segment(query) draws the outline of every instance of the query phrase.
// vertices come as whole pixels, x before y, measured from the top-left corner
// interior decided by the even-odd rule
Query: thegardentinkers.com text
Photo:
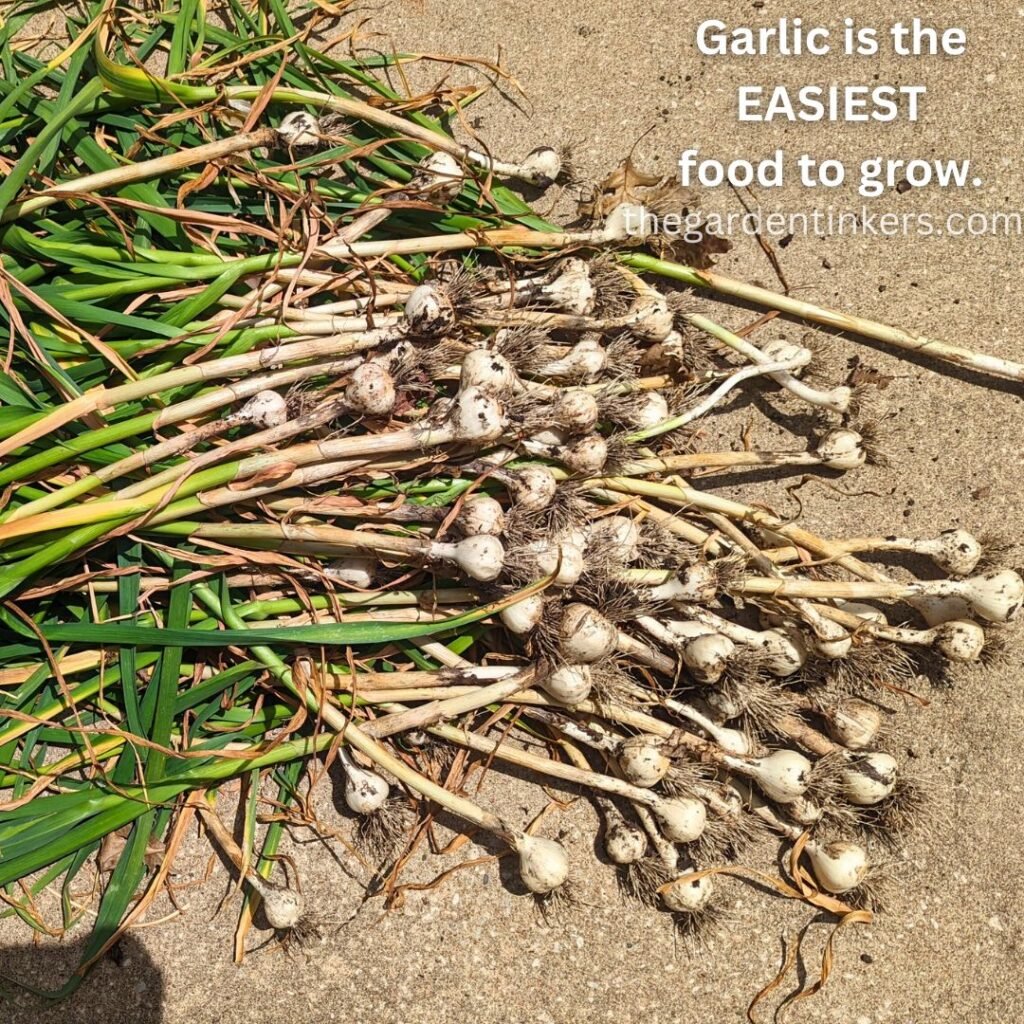
[[[1024,210],[933,213],[878,210],[863,204],[859,209],[825,207],[799,211],[767,211],[760,209],[722,213],[714,211],[692,210],[682,213],[657,214],[640,207],[634,207],[627,218],[627,229],[636,234],[661,234],[698,245],[705,236],[733,237],[741,235],[780,239],[803,236],[877,237],[882,238],[903,237],[936,238],[1016,237],[1024,234]]]

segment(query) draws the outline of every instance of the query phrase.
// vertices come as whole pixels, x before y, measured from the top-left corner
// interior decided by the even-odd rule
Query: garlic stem
[[[584,786],[610,795],[622,797],[636,804],[667,814],[673,813],[674,806],[666,803],[668,799],[648,789],[633,785],[621,779],[591,771],[582,770],[576,766],[532,753],[452,725],[436,725],[427,730],[433,735],[476,751],[564,781]]]
[[[867,554],[891,551],[908,552],[928,556],[943,571],[959,576],[966,576],[975,570],[983,553],[982,545],[972,534],[962,529],[950,529],[933,538],[910,538],[894,536],[845,538],[834,542],[835,547],[849,553]],[[766,555],[776,562],[790,562],[800,558],[799,550],[794,547],[782,547],[767,551]]]
[[[632,442],[646,440],[685,426],[708,413],[725,398],[727,394],[744,381],[760,376],[767,375],[771,376],[805,365],[809,361],[810,353],[787,360],[753,365],[735,371],[704,399],[684,413],[667,420],[660,424],[628,435],[628,439]]]
[[[784,388],[808,404],[842,414],[848,411],[852,390],[842,385],[826,392],[812,387],[801,381],[788,368],[772,372],[773,379]],[[755,364],[764,366],[771,363],[771,358],[750,342],[731,332],[703,315],[692,313],[684,315],[684,319],[695,327],[720,341]]]
[[[516,163],[496,160],[487,154],[470,149],[464,150],[464,156],[467,161],[501,177],[510,177],[544,189],[556,181],[561,171],[561,160],[555,150],[550,147],[542,146],[531,151],[523,161]]]

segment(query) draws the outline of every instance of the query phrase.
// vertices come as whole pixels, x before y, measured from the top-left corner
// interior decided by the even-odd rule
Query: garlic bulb
[[[874,706],[855,698],[848,698],[840,702],[826,714],[826,726],[831,738],[848,749],[856,751],[866,749],[874,744],[882,727],[883,720],[881,712]]]
[[[345,392],[345,400],[349,410],[356,415],[381,416],[388,414],[392,411],[396,398],[396,390],[394,380],[389,371],[379,363],[368,361],[359,366],[352,374]]]
[[[982,544],[970,533],[962,529],[951,529],[943,532],[934,541],[928,542],[927,549],[923,546],[919,549],[925,551],[941,569],[955,575],[965,576],[974,571],[983,554]]]
[[[968,601],[976,614],[990,622],[1007,623],[1015,618],[1024,603],[1024,581],[1015,571],[1007,569],[960,581],[947,581],[936,585],[935,592],[957,593]]]
[[[318,120],[313,116],[305,111],[297,110],[289,113],[281,121],[276,130],[278,138],[283,145],[295,148],[306,148],[318,146],[321,138],[321,128]]]
[[[650,588],[649,596],[652,600],[701,604],[709,604],[716,598],[718,590],[718,579],[714,568],[706,562],[698,562],[685,568],[664,583]]]
[[[561,271],[555,279],[541,288],[541,296],[551,305],[567,313],[582,316],[591,314],[594,308],[596,292],[590,276],[589,264],[581,259],[570,257],[563,262]]]
[[[846,627],[831,620],[820,618],[812,622],[813,644],[815,648],[822,656],[831,660],[840,660],[848,656],[853,646],[852,636]]]
[[[569,864],[567,852],[559,843],[542,837],[532,836],[526,833],[520,833],[513,839],[513,846],[518,855],[520,876],[525,886],[533,893],[540,895],[551,892],[565,883],[569,875]]]
[[[669,409],[667,400],[658,391],[648,390],[643,393],[642,398],[629,413],[630,424],[636,428],[642,430],[657,426],[669,418]]]
[[[262,900],[262,910],[267,923],[274,929],[280,931],[292,930],[298,926],[302,918],[304,910],[304,899],[302,894],[290,888],[276,886],[264,880],[257,888]]]
[[[384,778],[375,772],[364,768],[357,764],[348,752],[341,748],[339,757],[346,774],[344,795],[347,806],[356,814],[364,815],[373,813],[381,808],[388,798],[390,787]]]
[[[592,677],[588,665],[560,665],[539,682],[540,687],[555,700],[564,705],[573,706],[588,698],[592,688]]]
[[[481,442],[498,440],[505,431],[507,423],[503,406],[498,400],[477,387],[469,387],[458,391],[448,416],[458,441]]]
[[[800,796],[786,804],[786,811],[790,818],[802,825],[807,826],[813,825],[820,821],[823,815],[823,811],[821,807],[804,796]]]
[[[745,705],[727,692],[711,687],[703,695],[703,699],[708,707],[709,713],[716,721],[725,722],[738,718],[745,711]]]
[[[576,584],[586,569],[584,554],[575,544],[568,542],[551,542],[544,540],[537,540],[527,545],[525,550],[535,563],[539,572],[546,576],[557,572],[552,584],[562,587],[570,587]]]
[[[417,357],[417,347],[406,337],[401,337],[389,348],[376,351],[367,355],[367,361],[378,363],[386,368],[389,372],[394,373],[400,368],[414,361]]]
[[[604,545],[614,550],[616,557],[624,563],[635,562],[640,554],[640,530],[632,516],[612,515],[598,520],[594,523],[591,534],[591,543]]]
[[[565,607],[560,625],[559,635],[561,652],[566,661],[573,664],[591,664],[608,656],[616,647],[618,636],[615,626],[597,610],[581,603],[571,603]]]
[[[852,803],[858,806],[873,806],[890,796],[895,788],[897,778],[898,764],[892,756],[883,752],[868,752],[860,755],[841,773],[844,796]]]
[[[599,407],[596,399],[589,392],[579,389],[571,389],[563,392],[558,399],[553,412],[558,424],[573,434],[582,434],[593,430],[599,419]]]
[[[644,341],[652,343],[658,343],[663,341],[672,333],[674,325],[674,317],[663,296],[657,295],[652,301],[646,302],[636,310],[636,319],[631,325],[631,330],[633,334]]]
[[[817,445],[815,452],[826,467],[846,471],[858,468],[864,465],[867,460],[867,455],[861,434],[846,428],[838,428],[827,433]]]
[[[378,564],[376,560],[368,556],[353,556],[344,557],[333,562],[324,569],[325,575],[332,579],[363,590],[369,589],[374,585]]]
[[[557,379],[576,379],[594,381],[602,374],[607,364],[607,353],[599,340],[592,338],[584,338],[579,341],[560,359],[553,360],[539,366],[536,371],[538,376]]]
[[[586,550],[590,541],[591,527],[588,521],[576,524],[571,524],[558,531],[553,539],[558,543],[570,543],[582,551]]]
[[[558,456],[562,447],[568,445],[570,440],[568,432],[560,426],[549,426],[533,432],[522,439],[522,446],[530,454],[546,458],[552,458]]]
[[[648,845],[647,835],[642,829],[624,820],[621,816],[617,815],[609,823],[604,835],[604,845],[606,854],[612,862],[619,865],[625,865],[637,862],[645,855]]]
[[[499,353],[484,349],[473,349],[464,355],[460,371],[460,388],[477,387],[493,395],[501,396],[507,394],[515,385],[518,378],[509,360]]]
[[[553,474],[546,467],[533,465],[525,467],[517,472],[511,483],[514,498],[517,505],[525,511],[539,511],[548,507],[555,496],[558,484]]]
[[[812,353],[807,348],[781,338],[768,341],[762,348],[762,352],[769,362],[794,362],[794,368],[789,371],[792,376],[800,377],[812,358]]]
[[[504,531],[506,523],[504,508],[496,499],[484,494],[472,494],[463,501],[455,521],[460,531],[465,535],[487,535],[500,536]]]
[[[516,635],[526,635],[538,626],[542,619],[544,610],[544,597],[540,594],[534,594],[519,601],[501,610],[499,614],[502,622],[509,631]]]
[[[528,181],[540,188],[547,188],[557,180],[562,168],[562,162],[558,153],[550,147],[542,146],[531,151],[519,166],[518,175],[522,180]]]
[[[947,622],[935,628],[936,637],[935,646],[944,656],[953,661],[972,662],[980,659],[985,643],[985,633],[983,628],[975,622],[968,620]]]
[[[707,817],[706,807],[701,800],[691,797],[670,797],[659,800],[651,809],[665,838],[674,843],[688,843],[699,839],[705,829]]]
[[[661,887],[658,891],[665,906],[671,911],[681,913],[693,913],[701,910],[708,902],[713,894],[714,888],[712,876],[705,875],[695,879],[681,876]]]
[[[461,190],[465,175],[462,166],[450,153],[437,151],[420,160],[419,169],[410,184],[410,190],[424,193],[442,203],[447,203],[454,199]]]
[[[767,659],[765,666],[770,673],[781,678],[788,676],[799,670],[806,662],[808,654],[803,635],[795,628],[780,627],[766,630],[759,634],[759,643]]]
[[[720,632],[736,643],[752,648],[763,657],[767,671],[780,678],[784,678],[799,670],[806,663],[808,652],[801,631],[788,622],[761,631],[748,628],[715,614],[705,607],[691,612],[697,617],[697,621],[708,626],[707,631]]]
[[[606,218],[602,232],[603,240],[610,241],[642,240],[652,235],[655,219],[646,208],[639,204],[623,203],[615,207]]]
[[[571,445],[561,449],[558,458],[571,472],[585,476],[596,476],[602,473],[607,462],[609,452],[606,440],[600,434],[595,433],[584,436]]]
[[[803,795],[806,791],[811,770],[813,765],[807,758],[793,750],[782,748],[764,757],[752,759],[742,762],[737,766],[753,777],[759,788],[771,799],[781,803],[788,803]]]
[[[706,684],[712,684],[720,681],[735,650],[735,644],[727,637],[719,633],[708,632],[683,642],[681,649],[681,657],[688,670],[697,681]]]
[[[481,535],[468,536],[454,543],[443,543],[435,542],[430,545],[429,552],[431,558],[454,562],[462,572],[471,578],[483,582],[492,581],[500,575],[504,565],[505,552],[501,541],[495,536],[485,534]]]
[[[456,320],[455,310],[450,297],[444,289],[432,284],[428,283],[417,286],[408,296],[405,306],[405,315],[411,330],[417,334],[430,337],[435,337],[448,332],[454,327]]]
[[[868,857],[865,849],[857,844],[843,841],[835,841],[824,844],[810,841],[805,847],[815,878],[822,889],[835,894],[847,892],[855,888],[862,883],[869,869]]]
[[[262,390],[247,401],[242,408],[226,417],[227,423],[248,423],[259,428],[264,429],[280,426],[288,421],[288,406],[285,397],[272,390]]]
[[[644,788],[651,788],[663,779],[671,767],[671,760],[663,753],[664,741],[658,737],[641,734],[626,739],[621,742],[616,754],[616,762],[623,778],[633,785]]]
[[[752,753],[752,740],[743,730],[728,728],[717,725],[710,719],[706,719],[702,726],[712,739],[724,752],[738,756],[746,756]]]

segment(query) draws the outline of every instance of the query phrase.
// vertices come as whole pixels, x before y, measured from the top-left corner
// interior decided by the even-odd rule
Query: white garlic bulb
[[[862,436],[854,430],[843,428],[838,428],[828,432],[816,446],[816,454],[826,467],[846,471],[861,467],[867,462],[867,455]]]
[[[261,429],[266,429],[280,426],[288,421],[288,406],[285,397],[272,390],[264,390],[259,392],[246,402],[242,408],[226,417],[227,423],[248,423]]]
[[[622,203],[615,207],[606,218],[602,233],[604,240],[609,241],[643,240],[653,234],[655,219],[643,205],[631,203]]]
[[[474,386],[459,390],[449,413],[449,419],[457,440],[468,442],[497,441],[504,434],[507,424],[504,408],[498,400],[484,391]]]
[[[562,162],[560,156],[553,148],[546,146],[540,146],[531,151],[519,166],[518,176],[522,179],[530,182],[540,188],[547,188],[557,180],[562,168]]]
[[[693,797],[681,797],[662,798],[651,808],[666,839],[674,843],[687,843],[695,841],[703,834],[707,819],[706,807],[702,801]]]
[[[429,282],[418,286],[409,294],[405,306],[405,316],[411,330],[417,334],[430,337],[435,337],[448,332],[454,327],[456,320],[456,313],[450,297],[444,289]]]
[[[829,734],[834,740],[850,750],[858,751],[871,747],[877,739],[883,723],[882,713],[872,705],[855,698],[848,698],[840,702],[826,714],[826,724]]]
[[[625,865],[637,862],[645,855],[648,845],[648,837],[642,829],[627,822],[619,816],[609,822],[604,837],[605,851],[612,862],[619,865]]]
[[[844,795],[852,803],[858,806],[873,806],[890,796],[895,789],[898,771],[898,764],[892,756],[886,753],[877,751],[860,754],[841,774]]]
[[[276,131],[278,138],[283,145],[295,148],[308,148],[317,146],[321,139],[321,129],[319,121],[312,115],[305,111],[297,110],[289,113],[282,119]]]
[[[571,603],[565,607],[559,629],[560,649],[567,662],[578,664],[591,664],[608,656],[617,646],[618,632],[613,624],[597,610],[581,603]]]
[[[540,687],[556,701],[567,706],[573,706],[589,698],[593,683],[590,668],[586,665],[561,665],[552,670],[547,676],[539,681]]]
[[[344,794],[347,806],[356,814],[364,815],[376,812],[384,805],[391,790],[386,780],[376,772],[360,767],[343,748],[339,753],[339,757],[346,774]]]
[[[262,901],[262,910],[267,923],[274,929],[280,931],[292,930],[298,926],[302,918],[304,910],[304,899],[301,893],[289,888],[275,886],[265,881],[258,888]]]
[[[681,655],[684,663],[691,674],[697,681],[706,684],[713,684],[721,680],[735,651],[735,644],[727,637],[717,632],[708,632],[683,642],[681,649]]]
[[[557,573],[553,581],[554,585],[561,587],[570,587],[576,584],[585,570],[586,564],[583,552],[572,542],[556,542],[544,540],[538,540],[529,543],[524,550],[535,563],[539,572],[546,576]]]
[[[704,875],[696,879],[681,876],[661,887],[659,893],[666,908],[677,913],[695,913],[707,905],[714,891],[712,875]]]
[[[354,555],[344,557],[333,562],[324,569],[325,575],[334,580],[345,583],[356,588],[365,590],[371,588],[375,581],[378,564],[374,558],[367,556],[358,556]]]
[[[516,635],[525,635],[529,633],[539,625],[543,617],[544,607],[544,597],[540,594],[534,594],[503,608],[499,614],[502,622],[510,632]]]
[[[635,520],[631,516],[619,515],[602,517],[594,523],[591,533],[591,543],[600,544],[612,549],[617,559],[625,563],[636,561],[640,555],[640,531]]]
[[[419,169],[410,184],[410,190],[424,193],[440,202],[449,202],[455,198],[461,190],[465,175],[464,170],[455,157],[445,151],[437,151],[422,159],[419,164]]]
[[[465,498],[456,517],[456,524],[463,535],[487,535],[500,536],[504,531],[506,523],[504,510],[500,502],[486,494],[472,494]]]
[[[516,373],[508,359],[499,353],[484,349],[471,349],[463,358],[460,373],[460,388],[477,387],[494,395],[502,396],[511,391],[517,380]]]
[[[943,655],[952,661],[969,662],[977,661],[982,655],[985,643],[985,631],[978,623],[968,620],[943,623],[935,628],[936,637],[935,646]]]
[[[854,843],[842,841],[835,841],[824,844],[811,841],[806,844],[805,850],[810,860],[814,876],[820,887],[830,893],[839,894],[855,889],[862,883],[869,870],[868,856],[864,848]]]
[[[622,777],[631,784],[643,788],[653,787],[665,777],[671,767],[671,760],[663,753],[664,741],[658,737],[641,734],[626,739],[621,742],[616,753],[616,760]]]
[[[761,758],[750,759],[745,763],[760,789],[771,799],[781,803],[787,803],[803,795],[806,791],[812,767],[811,763],[807,758],[795,751],[783,748]]]
[[[569,875],[569,860],[565,849],[557,842],[542,837],[532,836],[526,833],[521,833],[514,838],[514,848],[518,854],[520,875],[525,886],[533,893],[541,895],[551,892],[565,883]]]
[[[558,399],[553,411],[559,425],[573,434],[582,434],[593,430],[599,419],[600,414],[597,400],[589,392],[579,389],[571,389],[563,392]]]
[[[608,459],[609,451],[607,442],[603,436],[595,432],[580,438],[570,445],[563,447],[558,454],[559,459],[571,472],[584,476],[598,476],[603,472]]]
[[[525,511],[539,511],[548,507],[554,498],[558,486],[557,481],[549,469],[543,466],[531,465],[518,470],[511,484],[515,503]]]
[[[505,555],[504,548],[498,537],[487,534],[466,537],[454,543],[431,543],[429,551],[431,558],[454,562],[464,574],[475,580],[483,582],[493,581],[500,575],[504,565]]]
[[[394,379],[388,370],[379,363],[368,361],[359,366],[352,374],[345,391],[345,401],[348,408],[354,415],[381,416],[389,414],[393,409],[396,399],[396,391]]]

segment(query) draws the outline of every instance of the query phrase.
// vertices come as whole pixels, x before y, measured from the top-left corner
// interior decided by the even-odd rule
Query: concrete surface
[[[126,1020],[131,1002],[169,1024],[316,1021],[432,1022],[709,1021],[741,1021],[751,996],[779,967],[782,938],[808,923],[810,911],[737,882],[726,883],[732,920],[693,955],[675,941],[664,917],[621,904],[610,869],[592,859],[595,815],[579,801],[550,824],[564,831],[580,879],[581,901],[557,927],[540,923],[529,901],[505,890],[495,863],[455,874],[441,889],[409,896],[404,909],[383,916],[377,903],[359,908],[359,888],[317,844],[290,846],[326,939],[299,950],[252,953],[241,968],[230,963],[237,895],[214,917],[227,877],[219,863],[206,887],[181,892],[182,917],[134,932],[136,972],[105,963],[74,1002],[43,1012],[23,998],[8,1020]],[[502,57],[530,98],[519,112],[493,93],[471,109],[475,125],[496,153],[521,155],[537,144],[570,140],[581,175],[598,179],[637,141],[637,162],[668,173],[684,147],[727,158],[786,149],[855,160],[871,155],[971,157],[984,185],[978,190],[888,193],[872,203],[891,210],[1014,209],[1024,205],[1020,153],[1024,9],[1003,0],[975,6],[933,2],[908,13],[968,28],[969,54],[956,59],[713,59],[695,54],[691,36],[709,7],[686,0],[626,4],[607,0],[481,4],[472,0],[390,2],[373,11],[371,24],[400,49]],[[870,927],[848,929],[837,939],[838,967],[821,995],[792,1009],[792,1020],[838,1024],[1013,1024],[1024,1016],[1024,887],[1022,883],[1021,640],[1016,637],[1005,665],[961,674],[923,710],[907,706],[893,749],[931,779],[935,826],[911,837],[897,861],[888,910]],[[891,468],[870,468],[846,481],[852,497],[813,485],[802,492],[807,524],[831,535],[897,531],[925,536],[953,525],[1017,536],[1022,526],[1024,388],[983,382],[840,338],[836,366],[854,355],[894,379],[881,396],[896,413]],[[901,240],[797,237],[778,254],[794,293],[1016,359],[1024,359],[1018,291],[1024,244],[1020,238]],[[925,84],[930,92],[924,117],[918,126],[737,126],[733,108],[736,87],[748,82],[872,81]],[[727,24],[768,24],[784,13],[836,24],[847,11],[822,3],[790,5],[726,1],[712,7]],[[775,286],[774,274],[754,241],[741,239],[718,266],[726,273]],[[501,775],[485,783],[485,799],[526,821],[544,799]],[[882,25],[903,13],[875,0],[854,5],[861,23]],[[815,195],[791,186],[763,203],[782,209],[807,209]],[[202,875],[204,845],[192,841],[180,863],[179,883]],[[805,943],[806,970],[813,977],[827,925],[814,924]],[[780,480],[770,479],[757,493],[779,509],[792,509]],[[716,315],[735,328],[752,319],[750,311],[717,305]],[[457,857],[415,864],[412,877],[428,878]],[[862,200],[846,187],[829,198],[837,208],[859,208]],[[721,190],[706,198],[708,208],[738,210],[732,194]],[[759,425],[753,440],[769,447],[784,443],[782,433]],[[331,789],[321,786],[315,804],[330,819]],[[765,331],[799,338],[803,329],[777,322]],[[2,926],[2,941],[25,941],[25,932]]]

